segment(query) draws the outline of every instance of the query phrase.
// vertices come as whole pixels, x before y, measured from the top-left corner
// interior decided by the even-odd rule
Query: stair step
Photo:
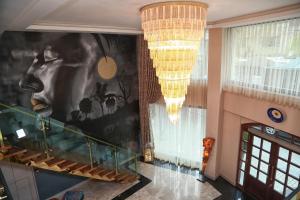
[[[26,152],[26,153],[19,157],[18,160],[22,161],[20,162],[25,162],[31,160],[31,159],[39,157],[41,154],[42,153],[30,152]]]
[[[10,149],[4,156],[4,158],[9,158],[19,155],[23,154],[28,151],[25,149],[21,149],[13,147],[13,148]]]
[[[105,169],[101,167],[96,167],[98,168],[95,168],[89,172],[92,176],[104,171],[105,171]]]
[[[112,170],[111,172],[105,175],[107,178],[111,179],[117,175],[115,170]]]
[[[87,165],[87,166],[78,170],[79,171],[82,173],[86,173],[90,171],[92,168],[90,165]]]
[[[32,159],[32,161],[33,161],[37,164],[44,162],[46,162],[55,158],[50,156],[49,158],[46,154],[43,154],[41,155],[36,158]]]
[[[129,176],[130,176],[130,175],[123,173],[124,174],[120,174],[116,176],[116,180],[118,181],[122,181],[123,180]]]
[[[72,171],[76,171],[81,169],[87,166],[88,165],[84,164],[79,163],[75,165],[69,168],[71,169],[68,170]]]
[[[54,158],[50,160],[45,162],[49,167],[51,167],[55,165],[61,164],[62,163],[66,161],[63,159],[58,158]]]
[[[102,177],[111,172],[111,170],[106,170],[108,169],[104,170],[104,171],[97,174],[98,176]]]
[[[79,163],[75,162],[67,160],[68,161],[66,161],[62,163],[57,165],[57,166],[63,170],[64,170],[77,164]]]

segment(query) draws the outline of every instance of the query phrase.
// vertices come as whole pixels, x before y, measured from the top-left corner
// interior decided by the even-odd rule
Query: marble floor
[[[129,200],[197,200],[212,200],[222,195],[214,187],[207,182],[206,183],[202,183],[196,180],[194,176],[176,171],[153,165],[140,162],[139,165],[139,173],[148,178],[152,180],[151,182],[127,198]],[[89,180],[81,184],[72,188],[72,190],[83,191],[85,196],[84,200],[110,200],[116,197],[120,194],[127,190],[137,183],[126,184],[110,183]],[[57,196],[60,200],[61,195]],[[122,199],[121,197],[116,199]]]
[[[126,199],[131,200],[200,200],[212,200],[216,198],[221,195],[216,189],[207,182],[206,183],[202,183],[196,180],[194,176],[188,174],[184,174],[180,172],[144,163],[140,163],[139,168],[139,172],[143,175],[152,180],[153,181]]]

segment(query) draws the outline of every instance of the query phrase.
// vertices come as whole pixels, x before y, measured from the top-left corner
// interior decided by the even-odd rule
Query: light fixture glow
[[[20,129],[16,131],[17,135],[19,139],[25,137],[26,135],[25,131],[22,129]]]
[[[165,100],[168,114],[170,119],[173,123],[177,121],[179,117],[179,114],[187,93],[187,88],[190,83],[190,75],[195,64],[201,41],[204,35],[206,24],[207,4],[199,2],[183,1],[175,1],[173,2],[168,2],[156,3],[144,6],[141,10],[142,28],[144,32],[144,38],[148,43],[148,47],[150,51],[150,56],[153,61],[153,67],[154,67],[161,86],[161,90]]]

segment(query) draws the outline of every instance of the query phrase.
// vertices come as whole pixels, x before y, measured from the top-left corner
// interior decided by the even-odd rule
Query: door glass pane
[[[263,140],[263,147],[262,148],[268,152],[270,152],[271,148],[271,142],[269,142],[265,140]]]
[[[258,180],[259,180],[263,183],[266,183],[267,177],[264,173],[260,172],[259,171],[259,175]]]
[[[257,170],[255,168],[251,167],[250,168],[250,175],[256,178],[257,176]]]
[[[259,137],[255,136],[253,138],[253,145],[258,146],[256,147],[260,147],[261,143],[261,139]]]
[[[289,176],[288,175],[287,184],[288,186],[294,189],[296,189],[298,185],[298,181],[295,179]]]
[[[288,196],[293,192],[290,188],[286,187],[285,196],[286,198]]]
[[[279,157],[284,158],[282,159],[288,160],[289,152],[290,151],[284,148],[280,147],[279,150]]]
[[[262,160],[268,163],[269,163],[270,155],[269,153],[262,151],[261,158]]]
[[[268,165],[265,163],[261,161],[260,162],[260,170],[266,173],[268,173]]]
[[[289,174],[294,176],[294,177],[299,179],[300,175],[300,168],[297,167],[291,164],[290,165],[289,170]]]
[[[244,141],[248,141],[249,135],[249,133],[245,131],[243,133],[243,139]]]
[[[280,159],[278,159],[277,164],[277,168],[282,170],[282,171],[286,172],[287,168],[287,162],[284,161]]]
[[[259,158],[259,156],[260,150],[257,148],[253,146],[252,151],[252,155],[256,156],[255,157]]]
[[[283,183],[285,183],[285,176],[287,176],[283,173],[277,170],[276,169],[276,174],[275,179]]]
[[[242,150],[246,152],[247,150],[247,143],[246,142],[242,142]]]
[[[257,168],[258,168],[258,159],[257,159],[253,157],[251,157],[251,165]]]
[[[284,194],[283,193],[284,186],[280,183],[276,181],[275,180],[274,186],[274,190],[280,193],[280,194]]]
[[[246,153],[245,152],[241,152],[241,159],[244,161],[246,161]]]
[[[292,152],[291,158],[291,162],[299,166],[300,166],[300,155],[296,153]]]
[[[241,161],[241,164],[240,169],[245,170],[245,162]]]
[[[244,172],[242,171],[240,171],[239,184],[242,185],[243,185],[244,179]]]

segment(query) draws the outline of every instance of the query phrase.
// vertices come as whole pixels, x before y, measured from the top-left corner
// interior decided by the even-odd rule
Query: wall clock
[[[279,110],[275,108],[269,108],[267,111],[268,116],[273,122],[280,123],[284,121],[284,117],[283,113]]]

